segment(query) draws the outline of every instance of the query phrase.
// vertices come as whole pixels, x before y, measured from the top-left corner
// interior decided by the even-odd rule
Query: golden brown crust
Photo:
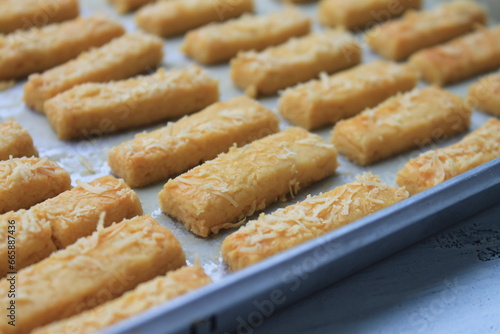
[[[301,36],[307,34],[310,30],[310,19],[298,10],[293,8],[287,8],[283,11],[262,16],[245,15],[237,19],[231,20],[225,23],[217,24],[213,23],[204,27],[199,28],[188,33],[185,38],[182,50],[186,55],[204,64],[213,64],[226,61],[235,56],[240,51],[252,50],[260,51],[270,46],[280,44],[295,36]]]
[[[219,100],[218,81],[210,77],[207,71],[197,66],[191,66],[183,70],[175,69],[166,72],[161,68],[154,74],[125,80],[107,83],[88,83],[76,86],[46,101],[44,106],[45,112],[52,126],[60,139],[71,139],[92,136],[95,131],[102,135],[167,119],[171,119],[195,112]]]
[[[119,13],[123,14],[137,9],[152,2],[157,1],[155,0],[109,0],[107,1],[111,2]]]
[[[150,33],[166,37],[180,34],[190,30],[207,24],[211,22],[221,22],[229,19],[238,17],[245,13],[252,13],[254,8],[253,4],[253,0],[241,0],[237,1],[229,0],[219,0],[215,3],[211,1],[201,0],[171,0],[167,1],[160,1],[146,6],[139,10],[135,16],[135,20],[139,28]]]
[[[79,239],[76,243],[63,250],[59,251],[42,261],[18,272],[17,283],[20,288],[17,298],[17,310],[22,316],[17,319],[15,328],[4,322],[0,322],[0,331],[5,334],[18,333],[25,333],[37,327],[66,318],[83,311],[97,306],[119,296],[138,285],[170,270],[177,269],[186,263],[180,243],[170,231],[147,215],[105,228],[100,228],[91,236]],[[0,282],[0,302],[3,306],[8,304],[7,293],[10,283],[3,278]]]
[[[135,33],[125,35],[115,39],[99,48],[93,49],[80,55],[75,59],[56,67],[41,74],[31,74],[24,88],[24,100],[29,107],[43,113],[43,106],[45,101],[77,85],[89,82],[105,82],[124,79],[155,69],[161,62],[163,58],[163,43],[161,39],[148,35]]]
[[[367,32],[366,37],[366,41],[373,50],[386,58],[398,61],[404,60],[416,51],[442,43],[464,34],[473,30],[477,24],[486,24],[486,12],[482,6],[472,1],[456,1],[438,6],[428,11],[408,11],[403,18],[387,22],[374,28]]]
[[[374,108],[365,111],[355,117],[338,122],[333,130],[332,140],[339,152],[351,160],[361,165],[369,164],[415,147],[423,146],[434,140],[443,140],[466,130],[470,126],[471,109],[466,106],[460,97],[437,87],[429,87],[391,98]]]
[[[475,32],[455,39],[447,43],[420,51],[410,57],[410,62],[421,72],[423,79],[430,83],[438,85],[444,85],[463,80],[475,75],[500,67],[500,25],[489,29],[481,28]]]
[[[49,198],[53,197],[69,189],[71,180],[69,174],[56,163],[51,161],[46,158],[14,158],[0,162],[0,213],[4,213],[11,210],[26,209]]]
[[[123,178],[132,187],[144,186],[170,177],[183,172],[205,161],[215,158],[219,153],[226,152],[234,144],[241,146],[268,135],[279,131],[279,121],[272,111],[265,108],[255,101],[246,97],[238,97],[227,101],[215,103],[201,111],[158,130],[145,134],[138,134],[135,139],[123,143],[110,150],[108,157],[108,163],[113,173]]]
[[[153,307],[161,305],[174,298],[211,283],[210,279],[200,266],[192,266],[181,268],[170,272],[165,276],[160,276],[150,281],[140,284],[133,290],[126,293],[122,296],[95,308],[81,313],[70,318],[56,322],[47,326],[37,329],[31,332],[33,334],[84,334],[100,330],[129,317],[134,316]]]
[[[19,29],[29,29],[33,27],[40,27],[49,24],[63,21],[75,18],[79,15],[79,11],[78,0],[2,0],[2,9],[0,12],[0,33],[7,34],[15,31]]]
[[[395,188],[382,183],[379,178],[371,174],[365,174],[356,181],[337,187],[329,192],[308,198],[301,202],[276,211],[269,215],[261,214],[258,219],[250,222],[226,238],[222,245],[222,257],[232,270],[238,270],[324,234],[400,201],[408,197],[408,192],[403,188]]]
[[[47,257],[57,249],[51,238],[52,234],[51,226],[48,220],[38,217],[30,210],[17,210],[8,212],[0,216],[0,248],[0,258],[3,259],[0,263],[0,278],[4,277],[8,272],[16,272]]]
[[[301,188],[332,174],[337,166],[337,154],[333,145],[326,143],[318,136],[299,128],[289,128],[288,130],[260,139],[240,148],[233,148],[227,153],[221,155],[167,182],[159,195],[160,204],[163,211],[184,224],[187,229],[198,235],[205,237],[222,229],[233,227],[244,218],[280,199],[285,198],[288,193],[294,194]]]
[[[33,212],[40,218],[44,218],[51,222],[52,230],[52,238],[59,250],[72,244],[79,238],[90,235],[96,229],[100,216],[104,212],[104,226],[143,214],[142,206],[136,193],[125,184],[122,179],[117,179],[111,176],[104,176],[87,183],[78,182],[78,186],[32,208]]]
[[[371,28],[377,24],[387,20],[392,19],[401,15],[408,9],[420,9],[422,0],[401,0],[397,1],[389,0],[359,0],[355,1],[335,0],[320,0],[318,11],[319,17],[319,22],[324,25],[331,26],[342,26],[350,30],[365,29]]]
[[[79,17],[73,20],[60,23],[56,23],[40,28],[33,28],[27,31],[15,32],[6,36],[0,35],[0,76],[0,80],[15,79],[24,77],[32,73],[43,71],[63,63],[94,47],[98,47],[123,34],[124,30],[122,26],[100,13],[86,18]]]
[[[498,72],[487,76],[481,79],[472,85],[470,87],[467,98],[467,102],[472,108],[476,108],[480,110],[491,114],[500,117],[500,72]]]
[[[416,158],[410,160],[397,175],[396,183],[401,186],[405,186],[408,191],[413,195],[443,182],[478,166],[494,159],[500,157],[500,121],[492,118],[479,128],[466,136],[459,142],[450,146],[426,152]]]
[[[314,80],[284,91],[279,101],[278,110],[283,117],[292,123],[308,129],[315,129],[319,127],[335,123],[341,119],[351,117],[370,107],[373,107],[393,95],[413,89],[417,84],[419,77],[418,71],[407,65],[381,61],[374,61],[365,65],[361,65],[331,76],[321,75],[319,80]]]
[[[251,90],[264,95],[274,94],[280,90],[316,77],[322,72],[333,73],[356,65],[361,62],[361,47],[350,33],[339,29],[315,33],[299,38],[293,38],[281,45],[268,48],[261,52],[250,51],[238,53],[236,57],[231,60],[231,76],[234,83],[243,90]]]
[[[11,119],[4,122],[0,123],[0,160],[5,160],[11,157],[15,158],[26,157],[38,157],[38,150],[34,147],[32,138],[30,135],[19,123],[12,119]]]

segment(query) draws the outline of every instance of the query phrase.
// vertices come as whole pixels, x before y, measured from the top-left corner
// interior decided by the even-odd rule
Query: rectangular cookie
[[[217,2],[202,0],[171,0],[167,1],[159,1],[142,8],[135,14],[135,21],[138,27],[143,30],[150,33],[165,37],[174,36],[205,25],[211,22],[221,22],[229,19],[238,17],[245,13],[252,13],[254,9],[253,0],[218,0]]]
[[[79,15],[79,11],[78,0],[2,0],[1,4],[0,19],[0,34],[7,34],[15,31],[19,29],[25,30],[34,27],[40,27],[49,24],[63,21],[75,18]]]
[[[280,90],[288,87],[317,77],[321,72],[332,73],[357,65],[361,62],[362,54],[361,48],[351,33],[339,29],[315,33],[299,38],[292,38],[285,43],[275,47],[270,47],[261,52],[250,51],[238,53],[236,57],[231,60],[231,77],[236,86],[244,90],[250,96],[275,94]]]
[[[110,176],[105,176],[88,183],[79,183],[80,185],[32,207],[28,210],[12,211],[0,216],[0,221],[4,223],[13,218],[16,222],[16,231],[15,235],[17,252],[16,265],[17,270],[37,262],[48,256],[57,249],[63,249],[72,244],[78,239],[89,235],[96,230],[100,220],[104,228],[114,223],[118,223],[125,219],[130,219],[143,213],[141,204],[135,192],[122,181]],[[7,262],[0,262],[0,273],[8,271]],[[7,248],[7,244],[0,241],[0,254]]]
[[[470,86],[467,98],[467,102],[472,107],[499,117],[500,117],[500,71],[480,79],[480,80]]]
[[[44,107],[48,119],[60,139],[69,139],[86,137],[90,138],[95,135],[104,135],[130,128],[149,124],[163,120],[179,117],[199,110],[219,100],[218,80],[211,78],[206,71],[197,66],[191,66],[183,70],[175,69],[166,72],[161,67],[154,75],[140,76],[126,80],[107,83],[88,83],[76,86],[46,101]]]
[[[0,35],[0,80],[18,79],[33,73],[43,71],[66,62],[93,47],[98,47],[105,44],[114,38],[122,35],[125,31],[121,25],[109,19],[103,14],[96,14],[86,18],[80,17],[73,20],[53,24],[39,28],[33,28],[27,31],[20,31],[7,35]]]
[[[9,159],[9,157],[17,158],[22,157],[34,157],[38,156],[38,152],[33,143],[32,137],[30,135],[18,122],[13,119],[11,119],[4,122],[0,123],[0,160],[4,160]]]
[[[440,5],[428,11],[409,11],[401,19],[390,21],[375,27],[366,33],[365,39],[368,45],[376,52],[386,58],[398,61],[404,60],[417,51],[426,48],[442,43],[469,32],[473,30],[477,24],[485,24],[487,19],[486,12],[482,6],[472,1],[456,1]]]
[[[162,211],[180,221],[186,228],[197,235],[205,237],[212,233],[216,234],[222,229],[234,227],[246,217],[280,199],[285,199],[287,194],[294,195],[299,189],[333,174],[337,166],[337,154],[333,145],[326,143],[318,136],[299,128],[290,128],[285,131],[260,139],[240,148],[231,148],[228,153],[223,154],[167,182],[159,194],[159,199]]]
[[[398,185],[403,186],[413,195],[439,184],[465,172],[487,162],[500,157],[500,121],[496,119],[492,118],[476,130],[467,135],[458,143],[439,149],[428,151],[411,160],[398,172],[396,180]]]
[[[176,270],[168,272],[166,276],[161,276],[139,285],[133,290],[126,293],[122,296],[97,307],[74,316],[48,325],[34,330],[31,334],[84,334],[98,331],[125,319],[129,317],[135,316],[153,307],[161,305],[170,300],[211,283],[211,279],[208,277],[200,266],[186,266]]]
[[[10,211],[0,216],[0,255],[0,278],[2,278],[10,272],[16,272],[23,268],[39,261],[47,257],[57,249],[51,238],[52,234],[51,225],[48,220],[38,217],[30,210]]]
[[[234,144],[241,146],[268,135],[279,131],[279,120],[272,111],[268,110],[252,99],[245,97],[237,97],[224,102],[215,103],[201,111],[150,133],[139,134],[132,140],[124,142],[110,150],[108,156],[108,163],[113,173],[122,178],[132,187],[138,187],[148,185],[186,171],[205,161],[215,158],[219,153],[226,152]]]
[[[147,214],[104,229],[100,228],[90,236],[79,239],[76,243],[65,249],[54,253],[49,257],[18,272],[16,281],[18,287],[22,287],[17,293],[16,311],[23,316],[16,319],[16,326],[11,326],[5,321],[0,322],[0,332],[4,334],[28,333],[33,329],[71,316],[109,301],[136,287],[140,283],[147,281],[167,272],[185,265],[184,253],[179,242],[170,230],[162,226]],[[0,305],[9,305],[8,293],[10,282],[4,278],[0,282]]]
[[[342,26],[349,30],[368,29],[381,22],[401,16],[407,9],[420,9],[422,0],[358,0],[354,1],[338,0],[320,0],[318,8],[318,18],[320,23],[327,26]]]
[[[280,44],[295,36],[301,36],[307,34],[310,30],[311,23],[309,18],[298,10],[294,8],[287,7],[284,11],[260,16],[248,15],[244,15],[240,18],[231,20],[225,23],[213,23],[204,27],[199,28],[188,33],[185,38],[181,50],[189,57],[194,59],[203,64],[213,64],[227,61],[236,55],[240,51],[254,50],[259,51],[271,46]]]
[[[267,215],[263,214],[255,220],[249,222],[237,231],[231,234],[223,241],[221,249],[223,258],[231,270],[239,270],[343,226],[405,199],[410,195],[404,188],[391,187],[381,182],[379,178],[366,172],[355,181],[338,187],[328,192],[313,197],[309,196],[303,201],[279,210]]]
[[[410,57],[410,61],[421,73],[424,80],[430,83],[438,85],[444,85],[460,81],[481,73],[496,69],[500,66],[500,26],[496,26],[488,29],[484,28],[479,28],[476,32],[460,37],[441,45],[419,51]]]
[[[157,1],[155,0],[107,0],[112,3],[117,11],[122,14],[135,10],[143,6],[152,2]]]
[[[157,37],[136,33],[125,35],[115,39],[101,47],[93,49],[80,55],[75,59],[40,74],[34,74],[30,75],[27,82],[24,86],[24,101],[30,108],[43,113],[44,102],[60,93],[80,84],[88,82],[104,82],[125,79],[144,72],[155,69],[163,60],[163,41]]]
[[[373,62],[355,67],[329,77],[322,73],[320,80],[316,80],[285,90],[278,102],[278,110],[285,119],[292,123],[308,129],[315,129],[327,125],[333,124],[341,119],[351,117],[370,107],[373,107],[395,94],[411,90],[418,84],[419,73],[409,65],[382,61],[373,61]]]
[[[391,98],[374,108],[366,110],[352,118],[338,122],[333,130],[332,140],[339,152],[355,163],[362,165],[367,165],[382,159],[387,158],[415,147],[422,147],[435,140],[441,140],[453,136],[466,130],[470,126],[471,109],[466,106],[460,97],[437,87],[428,87]]]
[[[46,158],[33,158],[15,158],[3,161],[0,161],[0,214],[13,210],[26,209],[49,198],[53,197],[69,189],[71,181],[69,174],[61,167],[56,163],[51,161]]]

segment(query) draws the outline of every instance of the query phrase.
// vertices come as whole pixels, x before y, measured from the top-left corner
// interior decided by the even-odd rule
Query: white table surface
[[[270,333],[424,333],[500,333],[500,204],[485,211],[357,273],[281,311],[265,320],[261,327],[251,329],[251,333],[259,334]]]

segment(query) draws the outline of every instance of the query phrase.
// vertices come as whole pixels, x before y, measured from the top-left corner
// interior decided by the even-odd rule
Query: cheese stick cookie
[[[429,151],[424,153],[418,157],[410,160],[397,175],[396,182],[401,186],[405,186],[408,191],[413,195],[439,184],[478,166],[494,159],[500,157],[500,121],[494,119],[490,119],[483,125],[463,138],[460,142],[444,148]]]
[[[135,15],[135,20],[138,27],[150,33],[166,37],[180,34],[190,30],[207,24],[211,22],[219,22],[238,17],[245,13],[252,13],[254,8],[253,4],[253,0],[240,0],[236,1],[230,0],[218,0],[217,2],[202,0],[170,0],[168,1],[160,1],[141,8]]]
[[[321,24],[329,26],[342,26],[350,30],[371,28],[376,24],[400,16],[408,9],[420,9],[422,0],[401,0],[397,1],[389,0],[359,0],[355,1],[335,0],[321,0],[318,7],[318,19]]]
[[[60,139],[71,139],[91,136],[97,130],[101,135],[177,117],[195,112],[219,100],[218,81],[209,77],[208,72],[197,66],[192,66],[182,70],[176,69],[166,72],[161,67],[154,75],[142,76],[126,80],[107,83],[88,83],[76,86],[64,92],[45,102],[44,109],[49,121]]]
[[[296,9],[287,7],[284,11],[261,16],[245,15],[240,18],[231,20],[225,23],[215,23],[199,28],[188,33],[185,38],[182,50],[187,56],[193,58],[199,62],[205,64],[212,64],[224,62],[235,56],[240,51],[253,50],[260,51],[270,46],[280,44],[295,36],[301,36],[307,34],[310,30],[311,21],[307,16]]]
[[[496,26],[490,29],[482,28],[475,32],[455,39],[445,44],[423,50],[416,53],[410,57],[410,62],[419,69],[422,75],[423,79],[430,83],[440,85],[444,85],[460,81],[481,73],[495,69],[500,67],[500,26]]]
[[[107,1],[111,2],[119,13],[123,14],[137,9],[152,2],[157,1],[155,0],[109,0]]]
[[[260,139],[240,148],[231,148],[229,152],[192,169],[174,179],[170,179],[159,194],[160,205],[164,212],[183,223],[187,229],[200,236],[205,237],[212,233],[216,234],[222,229],[234,227],[236,223],[280,199],[285,199],[288,192],[293,196],[299,189],[334,173],[337,166],[337,154],[333,145],[326,143],[318,136],[299,128],[290,128],[285,131]]]
[[[122,26],[101,14],[97,14],[86,18],[80,17],[70,21],[52,24],[41,28],[33,28],[27,31],[20,31],[4,36],[0,34],[0,80],[4,80],[21,78],[33,73],[43,71],[63,63],[77,56],[81,53],[93,47],[98,47],[123,34],[124,30]]]
[[[51,161],[46,158],[33,158],[15,158],[3,161],[0,161],[0,213],[4,213],[11,210],[26,209],[33,205],[55,196],[69,189],[71,181],[68,173],[56,163]]]
[[[140,283],[147,281],[170,270],[177,269],[185,264],[185,258],[180,244],[171,231],[161,225],[148,215],[138,217],[122,223],[113,225],[105,229],[100,228],[89,237],[79,239],[76,243],[65,249],[57,252],[40,262],[22,270],[17,275],[17,285],[22,288],[18,290],[16,308],[21,316],[16,321],[16,326],[11,326],[5,321],[0,322],[0,332],[5,334],[26,333],[37,327],[66,318],[109,301],[136,287]],[[11,284],[5,278],[0,281],[0,305],[8,305],[7,293]]]
[[[34,147],[32,138],[30,135],[19,123],[12,119],[11,119],[4,122],[0,123],[0,160],[4,160],[9,159],[9,157],[17,158],[22,157],[34,157],[38,156],[38,150]]]
[[[312,239],[401,201],[409,196],[408,192],[403,188],[392,187],[381,182],[377,176],[367,173],[358,177],[356,181],[340,186],[326,193],[315,196],[309,196],[303,201],[276,211],[269,215],[261,214],[258,219],[248,223],[237,231],[226,237],[222,244],[222,257],[232,271],[239,270]]]
[[[78,0],[3,0],[0,3],[0,34],[7,34],[20,29],[28,29],[34,27],[39,27],[54,23],[76,18],[79,14]]]
[[[441,140],[464,131],[470,126],[471,109],[466,106],[460,97],[437,87],[429,87],[391,98],[373,109],[366,110],[359,115],[337,123],[333,130],[332,140],[339,152],[357,164],[366,165],[416,147],[423,146],[434,140]]]
[[[487,76],[481,79],[477,82],[470,86],[468,94],[467,101],[474,107],[478,109],[489,113],[496,116],[500,117],[500,72]]]
[[[55,197],[38,204],[27,210],[22,210],[15,212],[9,212],[0,216],[0,220],[3,224],[12,219],[16,221],[16,247],[20,256],[16,257],[16,269],[20,269],[37,262],[48,256],[57,249],[62,249],[73,243],[78,239],[92,234],[101,219],[105,227],[117,222],[134,217],[143,213],[141,204],[135,192],[128,187],[122,180],[118,180],[110,176],[106,176],[94,180],[88,184],[82,183],[78,186]],[[8,271],[8,262],[0,262],[0,275]],[[0,240],[0,256],[8,247],[7,242]]]
[[[297,39],[293,38],[281,45],[269,48],[261,52],[250,51],[238,53],[237,57],[231,59],[231,75],[233,82],[250,96],[262,94],[267,95],[274,94],[280,90],[316,77],[322,72],[331,73],[357,65],[361,62],[362,55],[360,46],[351,34],[340,29],[311,34]]]
[[[165,127],[147,134],[138,134],[135,139],[125,142],[114,148],[109,152],[108,163],[113,173],[122,178],[132,187],[138,187],[147,185],[186,171],[204,161],[215,158],[219,153],[226,152],[234,144],[241,146],[268,135],[279,131],[279,120],[272,111],[268,110],[252,99],[245,97],[237,97],[225,102],[218,102],[195,114],[184,118],[175,123],[171,123]]]
[[[153,307],[161,305],[170,300],[211,283],[211,279],[208,277],[200,266],[186,266],[174,271],[170,271],[166,276],[160,276],[150,281],[141,284],[131,291],[126,293],[122,296],[88,311],[83,312],[68,319],[62,320],[35,330],[30,333],[35,334],[80,334],[93,333],[127,318],[133,316],[137,315]]]
[[[57,249],[51,238],[52,234],[51,225],[49,221],[45,219],[37,217],[31,210],[23,210],[10,211],[0,216],[0,248],[0,278],[11,272],[15,272],[27,266],[37,262],[47,257]]]
[[[431,10],[419,12],[415,11],[409,11],[403,18],[396,20],[387,22],[374,28],[367,32],[366,37],[366,41],[373,50],[386,58],[398,61],[405,59],[418,50],[436,45],[447,41],[471,31],[474,29],[476,24],[486,24],[486,13],[483,7],[472,1],[455,1],[450,3],[446,3],[436,7]]]
[[[163,43],[161,39],[148,35],[135,33],[122,36],[99,48],[94,49],[82,54],[75,59],[56,67],[41,74],[31,74],[24,88],[24,100],[29,107],[42,113],[44,102],[60,93],[80,84],[88,82],[104,82],[125,79],[157,67],[163,59]]]
[[[77,182],[79,186],[37,205],[31,209],[38,217],[50,220],[52,228],[52,238],[58,249],[62,249],[72,244],[81,237],[90,235],[96,228],[101,213],[105,211],[104,226],[140,215],[143,213],[141,204],[136,193],[122,180],[108,175],[95,179],[89,183]]]
[[[381,61],[373,61],[373,62],[347,70],[329,77],[322,73],[320,80],[315,80],[284,91],[279,101],[278,108],[281,115],[290,122],[308,129],[313,129],[334,123],[341,119],[353,116],[367,108],[373,107],[393,95],[411,90],[418,84],[419,72],[407,65]]]

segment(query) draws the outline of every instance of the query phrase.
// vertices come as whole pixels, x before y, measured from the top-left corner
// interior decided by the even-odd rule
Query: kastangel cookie
[[[170,270],[179,268],[185,264],[185,258],[180,244],[171,231],[161,225],[147,214],[106,228],[100,228],[89,237],[79,239],[76,243],[31,266],[19,271],[16,280],[18,287],[16,309],[23,316],[16,319],[16,326],[11,326],[5,321],[0,322],[0,332],[7,334],[28,333],[33,329],[71,316],[104,303],[121,295],[125,292],[134,288],[140,283],[147,281]],[[0,305],[9,305],[8,293],[10,282],[5,278],[0,281]]]
[[[157,0],[107,0],[112,3],[118,12],[123,14],[124,13],[129,12],[136,9],[141,7],[149,3],[156,1]]]
[[[463,80],[475,75],[500,67],[500,26],[496,26],[490,29],[482,28],[475,32],[455,39],[447,43],[420,51],[410,57],[410,62],[417,67],[426,81],[434,84],[443,85]]]
[[[389,97],[398,93],[409,91],[415,87],[419,78],[419,72],[407,65],[381,61],[372,62],[328,77],[325,73],[321,75],[321,79],[312,81],[287,90],[282,95],[279,101],[278,109],[282,116],[293,124],[299,125],[307,129],[313,129],[334,123],[341,119],[353,116],[367,108],[375,106]]]
[[[403,18],[385,23],[374,28],[366,33],[366,41],[374,51],[389,59],[400,61],[405,59],[418,50],[439,44],[466,33],[472,31],[477,24],[484,24],[486,21],[486,13],[482,6],[472,1],[456,1],[443,4],[429,11],[411,11],[405,14]]]
[[[391,98],[373,109],[366,110],[357,116],[337,123],[333,130],[332,140],[339,152],[351,160],[361,165],[366,165],[402,152],[415,147],[421,147],[435,140],[442,140],[464,131],[470,126],[471,109],[466,106],[461,98],[445,90],[435,87],[429,87],[421,90],[417,90]]]
[[[44,109],[49,121],[60,139],[68,139],[92,136],[97,131],[102,135],[133,127],[150,124],[162,120],[176,118],[199,110],[219,100],[218,80],[209,77],[208,72],[197,66],[191,66],[183,70],[175,69],[166,72],[161,67],[154,75],[142,76],[126,80],[107,83],[88,83],[76,86],[64,92],[45,102]]]
[[[33,205],[55,196],[69,189],[71,181],[68,173],[56,163],[51,161],[46,158],[33,158],[15,158],[3,161],[0,161],[0,213],[4,213],[11,210],[26,209]]]
[[[122,296],[95,308],[81,313],[72,317],[35,330],[30,333],[35,334],[82,334],[95,332],[129,317],[136,315],[153,307],[161,305],[170,300],[211,283],[211,279],[208,277],[200,266],[186,266],[174,271],[170,271],[166,276],[160,276],[150,281],[141,284],[131,291],[126,293]]]
[[[184,224],[187,229],[198,235],[205,237],[212,233],[218,233],[221,229],[234,227],[246,217],[280,199],[285,199],[287,194],[294,195],[299,189],[334,173],[337,166],[337,154],[333,145],[326,143],[318,136],[299,128],[290,128],[285,131],[260,139],[240,148],[233,148],[227,153],[221,155],[167,182],[159,195],[160,204],[163,211]]]
[[[276,211],[269,215],[261,214],[258,219],[248,223],[237,231],[228,236],[222,243],[222,257],[232,270],[239,270],[271,256],[310,240],[405,199],[410,195],[404,188],[391,187],[381,182],[379,178],[371,174],[365,174],[358,177],[356,181],[337,187],[329,192],[308,198],[301,202]]]
[[[213,23],[204,27],[199,28],[188,33],[185,38],[182,50],[186,55],[204,64],[212,64],[226,61],[235,56],[239,51],[254,50],[258,51],[270,46],[280,44],[295,36],[301,36],[307,34],[310,30],[311,21],[307,16],[296,9],[292,8],[287,8],[283,11],[261,16],[245,15],[240,18],[231,20],[225,23]]]
[[[122,180],[118,180],[110,176],[106,176],[94,180],[89,183],[80,183],[80,186],[64,192],[55,197],[38,204],[27,210],[22,210],[15,212],[8,212],[0,217],[0,222],[5,225],[8,220],[16,220],[16,247],[19,255],[16,259],[16,269],[18,270],[37,262],[48,256],[56,249],[62,249],[73,243],[79,238],[88,236],[94,231],[100,219],[105,227],[117,222],[137,216],[142,214],[142,206],[135,192],[128,187]],[[0,262],[0,274],[8,271],[8,261]],[[0,255],[8,248],[8,244],[0,239]]]
[[[119,222],[134,217],[143,213],[141,204],[136,193],[121,180],[108,175],[96,179],[88,183],[78,182],[78,186],[53,198],[45,201],[33,207],[32,210],[38,217],[47,219],[51,222],[52,230],[52,238],[57,247],[61,249],[73,243],[81,237],[89,235],[95,230],[101,213],[105,213],[103,225],[107,226],[114,222]]]
[[[51,226],[49,221],[45,219],[37,217],[31,210],[10,211],[0,216],[0,246],[0,275],[0,279],[10,272],[15,272],[27,266],[37,262],[47,257],[57,249],[51,238],[52,234]]]
[[[75,59],[56,67],[41,74],[31,74],[24,88],[24,100],[28,106],[42,113],[45,101],[77,85],[88,82],[104,82],[125,79],[144,72],[155,69],[161,62],[163,58],[163,43],[161,39],[148,35],[135,33],[122,36],[99,48],[93,49],[80,55]]]
[[[476,130],[467,135],[459,142],[450,146],[426,152],[416,158],[410,160],[397,175],[396,181],[400,186],[404,186],[412,195],[437,185],[449,179],[496,158],[500,157],[500,121],[493,119],[489,119],[486,123]]]
[[[331,73],[357,65],[362,61],[361,48],[352,34],[339,29],[311,34],[297,39],[293,38],[281,45],[269,48],[261,52],[250,51],[238,53],[237,57],[231,59],[231,75],[233,82],[251,96],[261,94],[273,94],[284,88],[306,81],[318,76],[322,72]]]
[[[321,0],[319,4],[318,11],[319,20],[321,24],[329,26],[343,26],[348,29],[363,29],[370,28],[379,23],[400,16],[408,9],[420,9],[422,0],[401,0],[397,1],[391,0],[359,0],[355,1],[335,0]]]
[[[75,18],[79,15],[78,0],[4,0],[1,2],[0,21],[0,33],[7,34],[19,29],[28,29],[34,27],[38,27]]]
[[[218,0],[217,2],[202,0],[171,0],[167,1],[160,1],[146,6],[139,10],[135,16],[135,20],[139,28],[150,33],[166,37],[183,33],[187,31],[207,24],[211,22],[219,22],[238,17],[245,13],[249,13],[253,12],[253,0]]]
[[[0,160],[4,160],[9,159],[9,157],[17,158],[22,157],[34,157],[38,156],[38,151],[34,146],[32,138],[30,135],[19,123],[12,119],[0,123]]]
[[[237,97],[225,102],[218,102],[197,113],[150,133],[137,135],[135,139],[125,142],[110,150],[109,154],[108,163],[113,173],[122,178],[132,187],[144,186],[186,171],[204,161],[215,158],[219,153],[225,152],[234,144],[240,146],[265,136],[279,131],[279,120],[272,111],[268,110],[252,99],[245,97]]]
[[[477,82],[471,85],[468,93],[467,102],[473,107],[478,109],[500,117],[500,72],[493,74],[489,75],[481,79]]]
[[[98,47],[123,34],[124,30],[122,26],[101,14],[97,14],[84,18],[80,17],[73,20],[60,23],[56,23],[40,28],[33,28],[27,31],[20,31],[7,35],[0,35],[0,80],[21,78],[33,73],[43,71],[63,63],[77,56],[81,53],[93,47]]]

